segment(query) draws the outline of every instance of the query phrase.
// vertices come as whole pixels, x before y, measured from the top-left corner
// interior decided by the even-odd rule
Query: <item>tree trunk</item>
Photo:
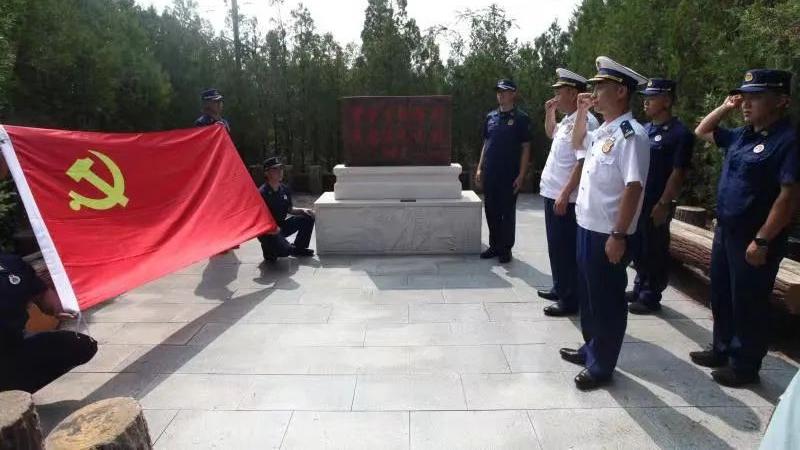
[[[31,394],[21,391],[6,391],[0,393],[0,450],[42,450],[42,432],[40,428],[39,418],[34,405]]]
[[[118,397],[104,400],[85,406],[64,419],[50,434],[46,440],[46,450],[113,450],[120,449],[143,450],[151,450],[152,446],[146,422],[141,408],[137,401],[129,397]]]
[[[308,182],[308,186],[310,193],[318,195],[323,192],[322,181],[322,171],[320,165],[307,165]]]
[[[688,206],[678,206],[675,211],[674,218],[680,221],[693,225],[704,228],[706,224],[707,212],[704,208]]]

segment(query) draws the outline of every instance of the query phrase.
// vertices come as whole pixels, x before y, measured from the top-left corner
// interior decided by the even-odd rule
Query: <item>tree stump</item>
[[[706,226],[707,212],[704,208],[688,206],[678,206],[675,211],[674,218],[680,221],[703,228]]]
[[[104,400],[85,406],[64,419],[48,436],[45,443],[47,450],[114,450],[123,449],[148,450],[152,449],[148,428],[141,408],[137,401],[129,397],[118,397]]]
[[[21,391],[6,391],[0,393],[0,450],[42,450],[42,432],[40,428],[39,418],[34,405],[31,394]]]

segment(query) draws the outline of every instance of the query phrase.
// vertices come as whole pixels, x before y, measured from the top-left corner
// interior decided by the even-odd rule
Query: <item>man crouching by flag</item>
[[[46,286],[30,265],[17,255],[0,253],[0,391],[11,390],[20,390],[33,393],[72,369],[91,360],[97,351],[97,342],[89,336],[72,331],[60,330],[28,334],[25,330],[28,314],[27,310],[29,303],[34,302],[44,313],[61,318],[73,318],[72,314],[63,312],[59,299],[53,288]]]
[[[70,370],[91,360],[97,351],[97,342],[90,337],[73,331],[56,331],[26,334],[25,329],[28,318],[27,305],[33,301],[44,313],[61,318],[72,318],[71,314],[64,312],[56,292],[39,278],[34,269],[20,257],[12,254],[0,253],[0,391],[11,390],[20,390],[33,393]],[[8,170],[4,160],[0,157],[0,181],[7,176]]]

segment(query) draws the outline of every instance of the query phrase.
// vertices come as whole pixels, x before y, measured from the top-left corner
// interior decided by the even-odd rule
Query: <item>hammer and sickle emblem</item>
[[[86,180],[107,196],[101,199],[88,198],[73,191],[68,192],[71,200],[69,205],[71,209],[77,211],[84,207],[96,210],[106,210],[119,205],[125,208],[129,199],[124,195],[125,187],[125,180],[119,167],[107,156],[97,151],[89,150],[89,152],[97,157],[108,169],[111,173],[113,178],[113,185],[108,183],[97,175],[91,169],[94,163],[93,159],[85,158],[76,160],[66,173],[72,179],[76,182]]]

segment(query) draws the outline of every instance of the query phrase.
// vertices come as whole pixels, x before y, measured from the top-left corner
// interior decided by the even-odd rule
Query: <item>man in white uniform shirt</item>
[[[620,351],[627,323],[627,303],[624,296],[627,283],[626,268],[630,260],[631,251],[627,244],[628,236],[635,232],[642,205],[642,192],[647,180],[650,159],[649,138],[645,130],[633,117],[630,111],[631,98],[638,86],[647,82],[647,78],[608,58],[602,56],[597,58],[598,75],[588,81],[594,84],[594,94],[580,94],[572,139],[573,148],[587,151],[576,204],[578,284],[582,333],[585,343],[580,349],[561,348],[561,358],[586,367],[575,378],[576,386],[582,390],[592,389],[608,383],[611,379]],[[591,107],[603,115],[605,122],[593,132],[587,132],[585,119]]]
[[[544,202],[545,219],[550,263],[553,283],[553,287],[547,291],[538,291],[538,296],[558,303],[545,307],[544,313],[549,316],[565,316],[577,313],[579,305],[577,295],[576,237],[577,227],[575,212],[575,203],[585,155],[585,151],[574,151],[571,139],[576,116],[578,94],[586,91],[587,81],[584,77],[563,68],[556,69],[558,80],[553,86],[556,95],[545,104],[546,113],[544,126],[547,136],[552,139],[551,149],[541,176],[540,193]],[[590,113],[586,115],[588,131],[598,128],[598,120]],[[556,111],[565,115],[560,122],[556,123]]]

